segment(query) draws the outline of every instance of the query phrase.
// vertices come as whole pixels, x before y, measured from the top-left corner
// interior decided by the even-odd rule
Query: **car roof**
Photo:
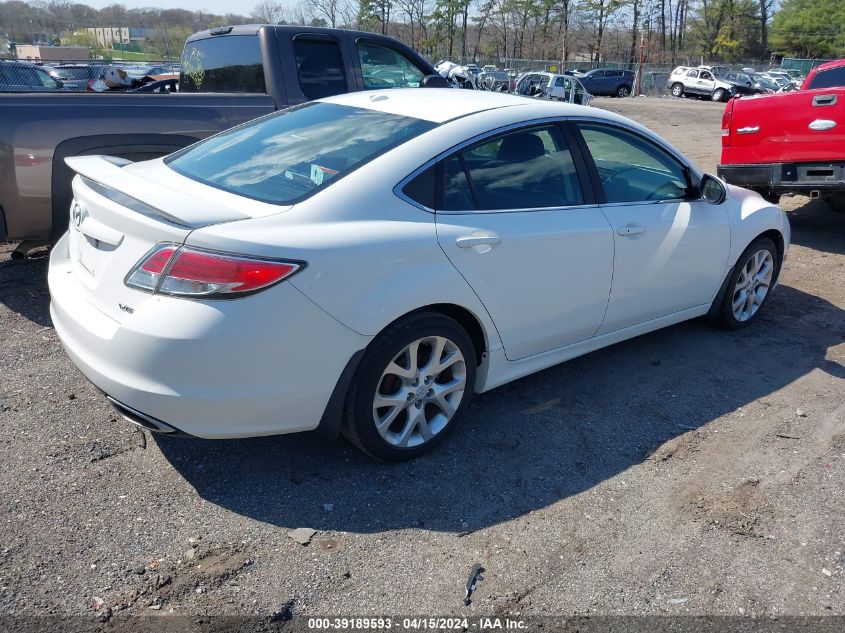
[[[410,88],[406,89],[390,89],[349,93],[319,100],[362,108],[440,123],[488,110],[505,107],[523,106],[530,102],[523,97],[488,91],[475,91],[447,88]]]
[[[368,91],[349,93],[319,100],[323,102],[333,103],[426,120],[436,123],[443,123],[471,115],[502,108],[514,108],[514,117],[529,119],[549,117],[582,116],[587,110],[587,106],[551,101],[531,99],[525,97],[495,92],[442,88],[409,88]],[[604,110],[589,108],[590,115],[611,120],[622,118]]]

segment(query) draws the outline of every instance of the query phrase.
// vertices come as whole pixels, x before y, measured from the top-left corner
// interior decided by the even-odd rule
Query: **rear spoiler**
[[[124,169],[132,161],[110,156],[95,155],[65,158],[65,163],[75,172],[82,177],[85,184],[96,193],[142,214],[159,218],[184,227],[193,228],[252,217],[247,214],[222,205],[206,198],[200,198],[162,185],[150,179],[144,178]]]

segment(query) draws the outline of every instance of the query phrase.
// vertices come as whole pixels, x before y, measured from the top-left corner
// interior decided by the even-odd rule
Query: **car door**
[[[561,127],[550,123],[513,130],[492,136],[456,152],[438,164],[440,194],[436,214],[438,239],[444,252],[479,297],[495,323],[508,359],[516,360],[593,337],[603,319],[610,289],[614,242],[610,225],[595,202],[581,159]]]
[[[581,120],[576,125],[588,150],[587,161],[599,186],[600,205],[614,232],[615,247],[613,280],[607,312],[599,334],[613,331],[712,302],[725,276],[731,238],[729,220],[724,205],[712,205],[700,199],[690,182],[689,169],[667,150],[639,133],[620,125]]]
[[[684,81],[684,91],[690,93],[695,94],[699,94],[699,86],[698,82],[699,74],[699,69],[690,69],[686,74]]]
[[[605,81],[605,74],[603,70],[594,70],[582,77],[582,82],[589,91],[594,95],[605,95],[603,82]]]
[[[715,79],[712,73],[708,71],[702,70],[699,74],[698,83],[698,90],[701,94],[710,95],[715,91]]]

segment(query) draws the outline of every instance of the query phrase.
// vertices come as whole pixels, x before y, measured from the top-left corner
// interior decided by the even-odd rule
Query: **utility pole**
[[[122,27],[119,22],[118,24],[118,28],[119,40],[121,55],[121,61],[125,62],[125,54],[123,44],[123,40]]]
[[[644,33],[641,33],[640,52],[638,68],[637,77],[637,84],[635,94],[634,96],[640,96],[642,92],[642,79],[644,56]]]

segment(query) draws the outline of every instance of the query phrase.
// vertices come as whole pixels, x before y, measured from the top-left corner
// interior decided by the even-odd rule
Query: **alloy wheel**
[[[460,406],[467,386],[467,370],[465,358],[457,345],[447,338],[440,336],[430,336],[415,340],[402,349],[385,368],[378,383],[372,406],[373,420],[380,435],[389,445],[400,448],[410,448],[424,444],[444,430]]]
[[[760,249],[749,257],[742,269],[735,285],[732,297],[732,310],[735,319],[740,322],[746,321],[753,317],[759,309],[769,292],[773,278],[774,268],[774,259],[772,253],[766,249]]]

